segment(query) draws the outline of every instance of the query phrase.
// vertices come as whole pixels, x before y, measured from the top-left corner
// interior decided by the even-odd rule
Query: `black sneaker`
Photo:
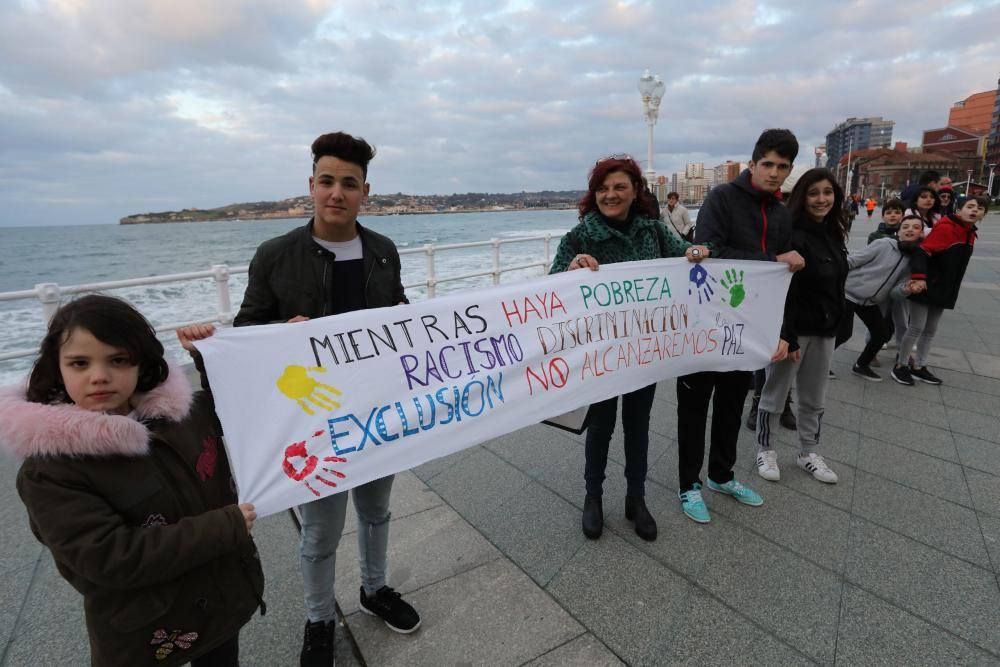
[[[421,618],[413,607],[401,599],[401,595],[388,586],[382,586],[371,599],[366,594],[362,586],[360,590],[360,597],[361,611],[381,618],[389,628],[399,633],[408,634],[419,628],[421,623]]]
[[[881,382],[882,378],[869,367],[856,364],[854,364],[852,368],[852,373],[867,380],[875,382]]]
[[[336,621],[322,622],[312,622],[306,621],[303,644],[300,656],[300,667],[334,667],[334,642]]]
[[[913,368],[911,371],[912,378],[931,385],[941,385],[943,381],[938,378],[925,366],[920,368]]]
[[[913,386],[914,384],[911,373],[911,369],[907,366],[900,366],[896,365],[892,370],[890,374],[895,381],[900,384],[909,386]]]

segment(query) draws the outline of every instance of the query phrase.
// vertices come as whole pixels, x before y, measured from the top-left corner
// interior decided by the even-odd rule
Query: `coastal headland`
[[[573,209],[583,195],[583,191],[543,191],[505,194],[485,193],[474,193],[443,195],[411,195],[400,193],[384,195],[372,195],[361,211],[361,215],[396,215],[462,213],[539,209]],[[308,195],[280,200],[233,204],[211,209],[186,208],[179,211],[154,212],[128,215],[119,220],[121,225],[183,222],[206,222],[228,220],[252,220],[308,217],[313,214],[312,200]]]

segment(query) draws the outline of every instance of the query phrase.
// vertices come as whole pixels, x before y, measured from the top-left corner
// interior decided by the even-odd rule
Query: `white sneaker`
[[[762,451],[758,455],[756,461],[758,473],[764,479],[770,481],[780,481],[780,471],[777,464],[776,457],[776,451],[772,449]]]
[[[835,484],[838,480],[838,476],[827,465],[822,457],[814,452],[806,456],[798,455],[796,461],[798,466],[802,469],[812,474],[813,477],[819,481],[830,484]]]

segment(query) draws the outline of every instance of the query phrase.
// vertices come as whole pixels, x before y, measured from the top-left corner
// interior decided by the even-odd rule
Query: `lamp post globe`
[[[653,166],[653,126],[657,123],[660,103],[665,91],[665,83],[656,75],[651,75],[648,68],[638,80],[638,87],[642,100],[648,131],[647,180],[651,182],[655,172]]]

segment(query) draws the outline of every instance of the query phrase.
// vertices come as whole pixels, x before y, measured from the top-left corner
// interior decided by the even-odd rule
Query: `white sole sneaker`
[[[799,467],[810,474],[818,481],[829,484],[836,484],[838,481],[838,476],[825,463],[821,456],[813,453],[806,457],[796,456],[796,462]]]
[[[769,452],[758,454],[756,461],[758,475],[766,480],[775,482],[780,480],[780,470],[776,462],[776,453],[772,450]]]

